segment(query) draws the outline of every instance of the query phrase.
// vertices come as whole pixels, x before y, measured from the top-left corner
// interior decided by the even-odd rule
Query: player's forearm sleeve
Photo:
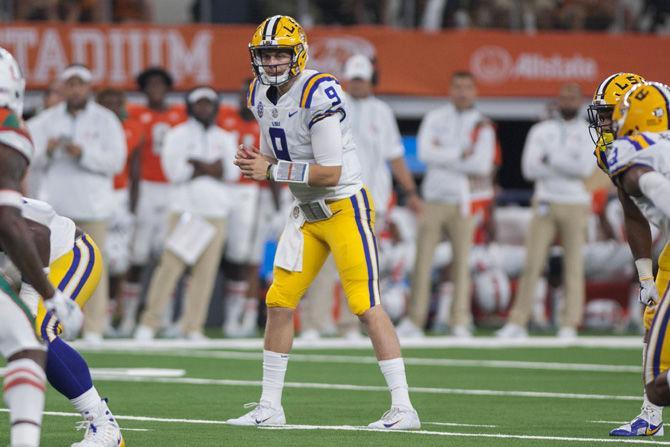
[[[655,206],[661,210],[666,216],[670,217],[670,200],[667,199],[670,197],[670,181],[661,174],[655,171],[650,171],[641,175],[639,179],[639,187],[643,194],[653,202]]]
[[[318,165],[325,166],[341,166],[343,157],[343,147],[342,134],[339,116],[334,115],[316,122],[311,129],[311,139],[315,160]]]

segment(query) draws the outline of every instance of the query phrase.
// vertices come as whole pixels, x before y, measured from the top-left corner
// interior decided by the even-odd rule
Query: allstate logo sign
[[[514,58],[505,47],[492,46],[482,46],[473,52],[470,59],[470,69],[479,81],[489,84],[498,84],[511,80],[578,82],[593,82],[598,79],[599,71],[597,61],[592,58],[576,53],[569,55],[555,54],[547,55],[537,52],[521,52]]]
[[[470,59],[470,69],[477,79],[486,83],[501,83],[507,80],[514,65],[514,60],[507,50],[498,46],[484,46],[477,49],[472,55]]]

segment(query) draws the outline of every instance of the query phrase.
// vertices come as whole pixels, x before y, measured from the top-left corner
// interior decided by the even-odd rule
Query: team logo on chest
[[[275,108],[273,108],[272,112],[272,116],[275,120],[278,116],[278,110]]]
[[[257,113],[260,118],[261,116],[262,118],[264,109],[263,107],[263,103],[261,102],[260,101],[257,105]]]

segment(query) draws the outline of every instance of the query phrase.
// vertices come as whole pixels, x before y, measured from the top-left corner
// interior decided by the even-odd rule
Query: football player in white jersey
[[[267,179],[288,184],[296,202],[279,242],[275,259],[274,279],[266,297],[268,311],[263,358],[263,388],[260,400],[249,413],[227,422],[233,425],[283,425],[286,421],[281,402],[285,374],[293,338],[293,314],[301,298],[331,252],[347,296],[350,310],[360,318],[369,334],[392,398],[391,409],[369,427],[381,429],[419,429],[420,421],[410,401],[404,366],[397,337],[390,319],[380,304],[377,250],[374,229],[375,214],[373,201],[361,181],[360,169],[348,120],[346,102],[337,79],[331,75],[305,69],[308,48],[304,30],[294,19],[286,16],[273,16],[263,21],[254,34],[249,47],[256,78],[250,89],[248,105],[259,122],[261,130],[260,150],[242,146],[238,151],[236,162],[245,176],[257,180]]]
[[[25,281],[31,284],[45,299],[45,306],[57,315],[68,335],[77,335],[83,322],[83,313],[70,298],[53,287],[42,269],[42,263],[27,225],[21,214],[22,200],[19,186],[34,152],[33,144],[20,118],[22,109],[25,81],[15,58],[5,48],[0,48],[0,246],[20,272]],[[3,384],[4,400],[10,410],[10,442],[11,446],[34,447],[39,446],[45,387],[44,367],[46,359],[45,347],[38,340],[33,329],[34,319],[27,306],[10,286],[4,276],[0,274],[0,353],[7,361]]]
[[[75,447],[124,447],[125,443],[118,425],[107,405],[107,400],[102,398],[94,386],[88,364],[80,354],[61,338],[58,318],[46,309],[40,299],[39,293],[30,284],[22,283],[19,297],[26,304],[35,320],[35,330],[39,339],[47,344],[48,350],[45,370],[47,379],[54,389],[66,397],[82,416],[87,429],[82,441],[71,446]],[[98,286],[102,273],[102,256],[94,240],[75,225],[71,219],[58,215],[48,203],[23,197],[22,211],[49,279],[53,286],[67,295],[82,309]]]
[[[666,239],[670,233],[670,203],[667,199],[670,195],[670,91],[666,85],[652,82],[637,85],[630,89],[615,107],[612,116],[613,126],[617,139],[605,149],[606,158],[599,157],[606,167],[609,174],[622,193],[629,197],[648,221],[661,230]],[[667,374],[670,367],[670,333],[667,329],[670,318],[670,300],[666,299],[667,287],[656,311],[649,333],[649,339],[645,350],[643,376],[647,398],[655,405],[665,406],[670,404],[670,391]],[[658,425],[645,427],[645,435],[653,435],[662,430],[662,420]]]
[[[643,344],[643,357],[645,352],[651,324],[659,301],[659,291],[662,296],[670,281],[670,248],[667,244],[658,259],[658,272],[654,281],[652,266],[652,237],[649,222],[629,195],[625,193],[620,182],[614,181],[623,212],[625,236],[637,268],[640,290],[639,300],[645,306],[644,317],[644,326],[646,331]],[[615,136],[612,127],[612,115],[615,107],[633,87],[645,82],[645,78],[633,73],[620,72],[610,75],[600,83],[595,92],[592,103],[588,108],[591,136],[596,144],[595,153],[598,167],[610,176],[607,158],[608,151]],[[644,392],[641,412],[630,421],[610,431],[611,436],[660,436],[664,434],[662,408],[651,403]]]

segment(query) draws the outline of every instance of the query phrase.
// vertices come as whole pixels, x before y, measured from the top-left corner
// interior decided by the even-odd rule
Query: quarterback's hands
[[[656,286],[652,277],[648,279],[640,280],[640,284],[639,301],[643,304],[647,306],[654,306],[659,302],[659,298]]]
[[[259,149],[240,146],[238,149],[235,159],[234,164],[239,167],[244,177],[259,181],[266,180],[267,171],[270,164],[260,153]]]
[[[78,335],[82,327],[84,319],[83,313],[76,302],[61,292],[57,288],[52,298],[44,301],[46,309],[53,312],[58,319],[63,329],[63,337],[67,340],[72,340]]]

